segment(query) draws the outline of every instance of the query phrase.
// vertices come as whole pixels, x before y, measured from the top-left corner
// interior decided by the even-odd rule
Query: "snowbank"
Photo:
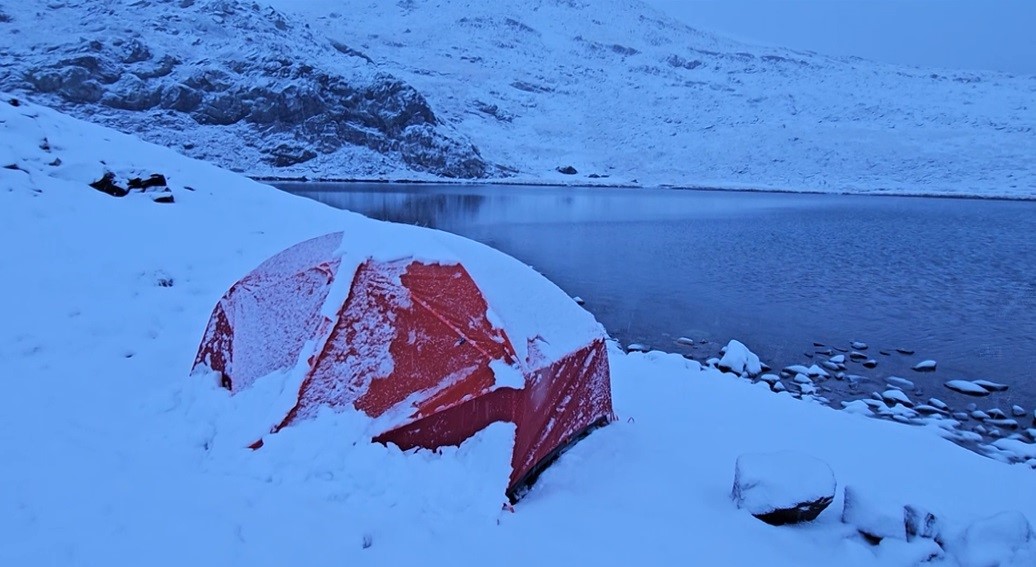
[[[590,435],[552,466],[514,512],[501,508],[513,427],[495,424],[457,449],[408,452],[369,443],[368,421],[352,411],[330,412],[271,437],[261,451],[245,451],[231,441],[248,411],[260,412],[277,389],[255,398],[226,397],[216,386],[185,380],[211,308],[227,287],[269,255],[303,239],[338,230],[350,215],[289,195],[158,147],[33,106],[11,104],[0,98],[0,240],[3,244],[0,345],[3,403],[0,420],[0,565],[196,564],[290,563],[314,565],[476,562],[519,565],[540,562],[587,564],[665,564],[696,562],[736,565],[910,565],[932,550],[929,542],[896,542],[873,547],[841,520],[842,494],[811,524],[777,528],[758,521],[729,500],[735,462],[739,454],[795,450],[828,462],[839,485],[882,494],[885,499],[938,510],[952,544],[938,563],[953,565],[954,557],[1032,564],[1034,549],[1024,518],[1036,520],[1036,492],[1030,467],[1006,465],[954,446],[929,429],[913,428],[807,404],[671,354],[609,352],[618,422]],[[107,170],[122,176],[165,175],[176,202],[164,205],[139,192],[117,199],[87,186]]]

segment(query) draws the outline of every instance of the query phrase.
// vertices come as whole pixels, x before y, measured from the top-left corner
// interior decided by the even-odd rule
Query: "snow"
[[[121,565],[129,558],[147,565],[489,563],[519,566],[542,560],[574,564],[668,564],[698,562],[738,565],[913,565],[931,543],[869,545],[841,523],[842,492],[815,522],[793,528],[772,528],[738,509],[729,499],[735,463],[742,454],[797,451],[827,462],[839,485],[938,510],[957,541],[935,565],[996,560],[1019,567],[1033,565],[1033,543],[1023,529],[1036,515],[1033,472],[1028,465],[1006,465],[943,440],[937,427],[909,427],[799,401],[671,353],[624,353],[614,344],[608,349],[617,422],[595,432],[561,456],[513,511],[502,509],[514,428],[496,423],[457,448],[408,452],[368,442],[378,426],[357,411],[323,409],[316,417],[267,437],[257,452],[241,447],[290,392],[291,375],[269,376],[247,395],[231,396],[210,381],[187,376],[211,309],[228,287],[269,256],[300,241],[351,226],[375,236],[377,225],[140,141],[30,104],[15,107],[0,101],[0,156],[18,169],[0,167],[0,242],[4,246],[0,301],[0,364],[4,404],[0,424],[0,565]],[[86,186],[107,169],[122,175],[166,174],[176,203],[162,205],[139,193],[116,199]],[[456,240],[414,230],[415,248],[430,249]],[[1018,513],[987,523],[974,523],[1010,510]],[[588,330],[576,313],[572,334]]]
[[[1035,196],[1036,190],[1036,108],[1030,103],[1036,77],[910,68],[741,43],[693,29],[637,0],[549,1],[504,0],[488,3],[449,1],[362,2],[343,10],[338,0],[267,0],[272,6],[308,20],[314,30],[359,49],[421,91],[440,115],[476,144],[487,161],[517,169],[511,181],[695,186],[840,192]],[[562,175],[555,168],[572,165],[580,174]]]
[[[850,485],[845,487],[844,494],[844,508],[842,516],[842,521],[871,536],[878,538],[893,538],[905,540],[906,536],[904,517],[904,503],[883,499],[883,493],[879,491],[869,492]]]

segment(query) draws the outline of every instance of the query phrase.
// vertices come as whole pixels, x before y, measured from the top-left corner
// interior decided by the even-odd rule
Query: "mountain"
[[[519,179],[586,180],[590,174],[611,176],[605,181],[620,183],[674,184],[839,191],[1036,196],[1036,77],[1015,77],[1003,74],[923,70],[738,43],[697,31],[635,0],[501,0],[490,2],[447,0],[366,2],[269,0],[272,5],[305,18],[315,30],[358,48],[422,92],[440,116],[476,142],[486,160],[509,167]],[[554,169],[571,165],[579,174],[567,177]]]
[[[668,184],[736,188],[1036,197],[1036,78],[986,72],[924,70],[739,43],[693,29],[635,0],[530,0],[266,1],[260,4],[234,0],[50,0],[46,5],[0,0],[0,88],[248,174],[286,177],[419,179],[490,178],[506,181],[648,185]]]
[[[85,0],[58,0],[49,2],[0,2],[0,86],[84,118],[99,122],[203,159],[249,174],[295,176],[319,171],[324,176],[375,176],[398,171],[422,172],[441,177],[479,178],[487,175],[487,165],[467,138],[440,120],[423,96],[410,85],[378,67],[360,51],[311,33],[306,25],[265,6],[236,0],[152,0],[100,2]]]

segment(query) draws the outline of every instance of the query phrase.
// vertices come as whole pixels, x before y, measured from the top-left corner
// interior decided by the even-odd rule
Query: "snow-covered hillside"
[[[443,123],[419,92],[373,63],[365,54],[309,31],[307,26],[266,7],[241,0],[155,0],[98,2],[89,0],[65,0],[54,2],[0,2],[0,88],[32,94],[31,98],[205,160],[255,175],[297,176],[318,171],[327,176],[373,176],[404,172],[455,178],[483,177],[488,171],[476,148],[454,129]]]
[[[360,1],[356,0],[262,0],[183,0],[0,2],[0,87],[249,175],[290,177],[412,179],[491,177],[507,181],[700,186],[1036,197],[1036,77],[914,69],[741,44],[693,30],[635,0],[502,0],[494,3],[453,0]]]
[[[693,30],[635,0],[504,0],[489,2],[456,0],[354,1],[332,0],[266,0],[278,8],[305,16],[316,30],[358,48],[420,90],[441,115],[478,145],[487,160],[513,168],[518,179],[593,182],[587,175],[608,175],[604,182],[762,187],[834,191],[1016,195],[1036,196],[1036,77],[912,69],[736,43]],[[579,173],[570,177],[555,172],[558,166],[573,166]]]
[[[1030,464],[1005,465],[942,440],[938,417],[926,427],[907,427],[799,401],[754,382],[670,354],[609,352],[617,422],[596,432],[561,457],[513,510],[502,509],[513,429],[495,424],[456,449],[404,452],[370,442],[370,422],[355,411],[330,412],[271,435],[257,452],[230,441],[259,407],[214,385],[187,376],[212,306],[232,282],[272,254],[294,243],[344,226],[390,228],[285,193],[157,146],[2,95],[0,99],[0,242],[4,243],[0,289],[0,385],[0,565],[406,564],[667,564],[906,566],[931,558],[934,565],[1032,565],[1036,559],[1036,496]],[[748,514],[788,491],[827,496],[831,473],[838,484],[829,507],[808,525],[767,526]],[[108,171],[114,183],[161,174],[168,187],[133,191],[119,199],[90,187]],[[932,511],[938,520],[911,537],[904,529],[904,506]],[[743,483],[735,493],[744,511],[731,498],[736,461],[741,480],[762,479],[766,494]],[[738,346],[723,361],[735,370],[754,359]],[[812,456],[748,457],[740,455],[785,450]],[[796,474],[800,465],[820,480],[815,486]],[[859,530],[885,537],[875,546]],[[1033,445],[1016,441],[1018,451]]]

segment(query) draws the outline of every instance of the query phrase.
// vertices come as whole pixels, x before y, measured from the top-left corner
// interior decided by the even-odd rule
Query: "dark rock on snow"
[[[836,483],[833,471],[826,463],[809,455],[793,452],[744,454],[738,457],[735,469],[735,478],[731,496],[738,508],[746,510],[757,518],[771,525],[792,524],[814,520],[834,499]]]
[[[579,172],[571,165],[566,166],[560,166],[556,168],[557,172],[567,175],[574,175]]]

